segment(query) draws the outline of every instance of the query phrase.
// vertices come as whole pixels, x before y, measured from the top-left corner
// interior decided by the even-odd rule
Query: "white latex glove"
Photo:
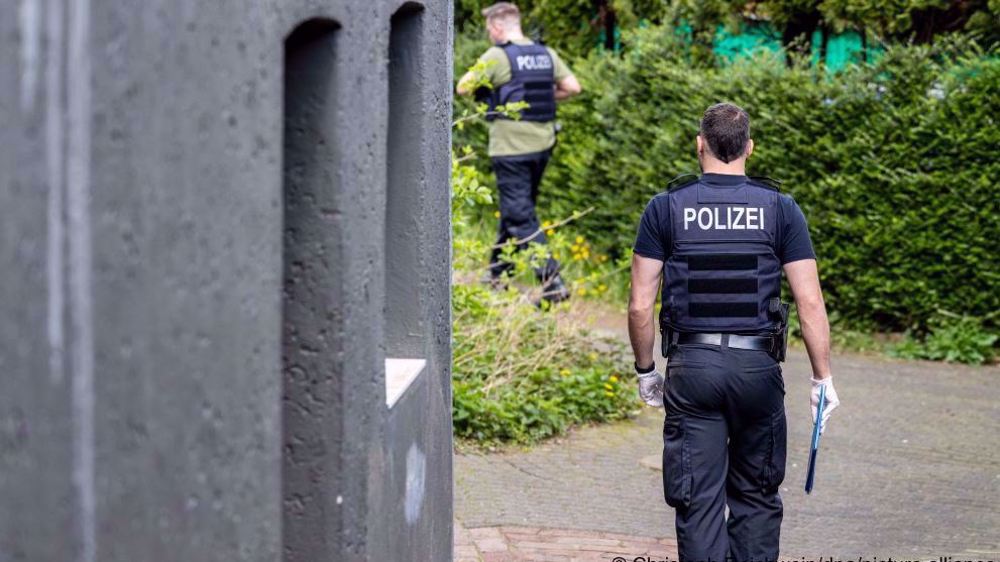
[[[639,384],[639,394],[641,399],[648,405],[655,407],[663,407],[663,391],[664,375],[655,369],[647,373],[643,374],[636,371]]]
[[[831,413],[840,403],[838,396],[832,382],[832,377],[828,377],[824,379],[812,378],[811,407],[812,421],[815,422],[819,401],[820,387],[826,386],[825,397],[825,404],[822,419],[820,425],[820,432],[821,434],[824,430]]]

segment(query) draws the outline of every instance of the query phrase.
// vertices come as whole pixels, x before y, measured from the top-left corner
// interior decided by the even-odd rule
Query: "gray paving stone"
[[[1000,368],[960,366],[845,355],[834,358],[835,379],[842,406],[836,410],[822,439],[816,487],[808,497],[803,490],[811,423],[809,419],[808,360],[802,351],[792,351],[784,367],[789,432],[787,477],[781,489],[786,511],[782,532],[782,556],[786,558],[906,556],[930,561],[940,556],[998,560],[1000,550]],[[649,537],[674,538],[673,511],[663,501],[660,473],[640,461],[661,454],[663,410],[645,408],[635,420],[578,429],[563,439],[542,444],[531,450],[486,454],[458,454],[455,459],[455,514],[469,528],[504,524],[614,532]]]

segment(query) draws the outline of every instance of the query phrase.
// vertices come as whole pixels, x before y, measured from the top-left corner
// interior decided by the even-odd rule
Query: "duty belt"
[[[703,344],[719,346],[725,345],[730,348],[765,351],[772,352],[776,340],[771,336],[751,336],[723,333],[677,333],[675,337],[675,344]]]

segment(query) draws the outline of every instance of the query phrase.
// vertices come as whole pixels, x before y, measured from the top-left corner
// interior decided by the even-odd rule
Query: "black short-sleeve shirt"
[[[776,252],[781,265],[804,259],[816,259],[810,238],[806,219],[799,206],[789,194],[779,194],[779,226]],[[642,215],[633,249],[635,253],[645,257],[665,261],[669,256],[671,246],[670,233],[670,216],[667,206],[667,193],[663,192],[651,199]],[[701,181],[708,186],[716,185],[722,188],[739,185],[747,180],[747,176],[708,173],[701,175]]]

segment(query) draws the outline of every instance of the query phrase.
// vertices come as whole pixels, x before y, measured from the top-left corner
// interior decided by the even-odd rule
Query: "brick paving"
[[[782,559],[827,557],[906,557],[930,561],[947,555],[959,559],[1000,560],[1000,368],[959,366],[849,355],[835,357],[834,370],[842,406],[834,414],[822,441],[816,488],[808,497],[803,490],[809,435],[808,360],[803,352],[792,350],[784,367],[789,434],[787,475],[781,490],[786,509],[782,532]],[[464,453],[455,455],[456,560],[609,560],[622,550],[628,560],[646,554],[642,545],[650,545],[651,556],[675,560],[673,510],[663,502],[661,476],[655,460],[661,452],[663,410],[644,407],[635,420],[582,428],[528,450],[510,450],[492,454]]]
[[[509,525],[465,529],[460,520],[455,520],[455,562],[596,562],[601,561],[620,562],[622,558],[630,561],[638,557],[654,560],[677,560],[676,540],[667,538],[644,537],[617,533]]]

